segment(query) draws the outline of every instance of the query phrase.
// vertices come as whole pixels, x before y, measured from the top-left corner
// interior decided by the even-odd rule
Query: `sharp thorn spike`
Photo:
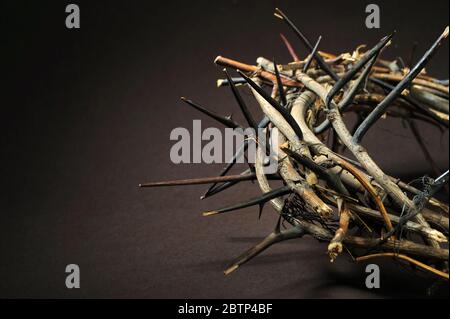
[[[280,233],[281,229],[281,227],[282,215],[280,214],[277,220],[277,221],[274,231],[276,233]]]
[[[318,48],[320,44],[322,37],[323,36],[319,36],[318,40],[317,40],[315,45],[311,53],[303,67],[302,72],[305,73],[307,72],[310,66],[314,56],[317,54]]]
[[[366,64],[370,62],[373,57],[377,56],[382,49],[389,43],[394,35],[394,32],[390,35],[385,37],[378,42],[373,48],[366,52],[362,58],[349,70],[345,73],[343,77],[338,81],[336,83],[330,91],[326,99],[326,104],[328,107],[335,94],[339,91],[350,81],[354,78],[354,77]]]
[[[283,42],[292,58],[294,62],[299,62],[300,60],[300,59],[293,48],[291,44],[285,36],[281,33],[280,32],[280,36]]]
[[[210,215],[224,213],[244,208],[256,205],[260,205],[270,200],[287,194],[291,192],[290,186],[284,186],[279,188],[263,194],[264,195],[248,200],[248,201],[237,204],[212,211],[215,213],[207,212],[208,217]]]
[[[175,186],[194,185],[207,184],[215,182],[215,183],[226,182],[237,182],[249,180],[256,179],[255,173],[247,173],[247,170],[244,174],[236,175],[223,176],[189,179],[166,181],[154,182],[139,184],[139,188],[159,187],[168,186]]]
[[[356,131],[353,137],[353,142],[359,144],[364,136],[373,124],[384,114],[386,110],[389,106],[410,84],[414,79],[423,69],[429,61],[434,55],[442,44],[443,40],[447,38],[449,34],[449,28],[448,25],[444,31],[433,44],[430,48],[422,57],[411,70],[383,100],[373,110],[366,118],[361,124]]]
[[[239,268],[239,265],[234,265],[230,267],[225,270],[224,273],[225,275],[229,275],[230,274]]]
[[[354,98],[363,85],[368,79],[371,70],[376,61],[377,57],[375,56],[365,67],[364,71],[360,75],[353,85],[344,96],[338,106],[341,112],[344,112],[351,104]],[[321,124],[314,128],[314,134],[320,134],[330,127],[331,123],[327,118]]]
[[[262,219],[261,218],[264,206],[265,203],[260,203],[259,205],[259,209],[258,220]]]
[[[205,217],[215,215],[220,213],[216,211],[207,211],[209,212],[204,212],[201,214]]]
[[[303,139],[303,135],[301,130],[297,123],[289,112],[276,101],[256,83],[248,77],[242,72],[238,71],[239,73],[256,92],[260,95],[279,112],[292,128],[297,135],[299,139]]]
[[[229,118],[219,115],[216,113],[205,108],[197,103],[196,103],[191,100],[181,97],[181,100],[204,114],[214,119],[224,125],[231,128],[238,128],[242,127],[240,125]]]
[[[277,14],[281,16],[286,23],[294,32],[299,38],[304,45],[312,52],[313,51],[313,47],[311,43],[307,38],[289,18],[278,8],[275,9],[275,10]],[[323,59],[318,52],[314,56],[319,65],[322,69],[324,71],[336,81],[338,82],[339,78],[337,75],[331,68]]]
[[[226,69],[223,70],[230,84],[231,89],[234,96],[246,120],[250,127],[251,127],[255,130],[255,134],[257,134],[258,125],[257,124],[247,106],[245,102],[240,94],[233,81]]]
[[[276,65],[275,57],[273,60],[273,65],[276,77],[277,85],[281,103],[283,107],[286,107],[287,105],[286,97],[284,91],[283,85],[281,79],[277,64]]]

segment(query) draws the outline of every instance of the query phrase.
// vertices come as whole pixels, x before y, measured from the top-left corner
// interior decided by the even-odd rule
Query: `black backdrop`
[[[290,59],[278,36],[284,31],[302,57],[307,53],[282,23],[273,17],[273,9],[278,6],[291,16],[311,39],[323,35],[322,49],[333,53],[349,52],[362,42],[371,45],[394,29],[398,31],[393,45],[385,52],[385,57],[408,56],[414,41],[418,41],[418,52],[422,53],[448,24],[448,1],[375,1],[381,8],[381,30],[369,30],[364,27],[365,1],[110,1],[77,1],[81,11],[81,30],[68,30],[64,26],[66,1],[0,1],[2,93],[0,97],[2,132],[2,207],[0,217],[0,297],[47,297],[254,298],[408,297],[423,296],[432,279],[413,276],[398,264],[382,261],[382,289],[371,291],[364,287],[364,265],[351,264],[345,256],[330,265],[325,254],[325,245],[308,238],[284,243],[271,249],[230,276],[221,274],[228,262],[272,230],[276,217],[268,207],[259,222],[254,208],[219,217],[202,218],[199,212],[251,197],[258,193],[258,187],[249,183],[227,191],[221,197],[203,201],[198,200],[204,188],[200,186],[172,189],[138,190],[137,185],[144,181],[214,175],[222,165],[173,165],[169,158],[171,130],[176,127],[192,127],[192,119],[202,119],[204,127],[216,124],[180,103],[179,96],[189,96],[222,113],[233,111],[240,118],[229,90],[215,88],[215,79],[222,74],[212,61],[219,54],[252,63],[261,55],[285,63]],[[429,168],[409,131],[394,120],[385,120],[367,138],[365,144],[386,172],[410,180],[430,172]],[[428,126],[421,126],[427,143],[442,170],[448,166],[448,135]],[[428,66],[429,74],[448,79],[448,46],[447,42]],[[81,267],[81,289],[68,290],[65,286],[65,266],[72,262]],[[448,296],[448,289],[442,289],[437,296]]]

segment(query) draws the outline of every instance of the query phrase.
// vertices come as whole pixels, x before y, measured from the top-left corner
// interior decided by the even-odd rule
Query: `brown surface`
[[[20,1],[1,3],[2,29],[6,34],[1,47],[7,54],[2,100],[2,208],[0,218],[0,297],[143,297],[147,298],[246,297],[297,298],[394,297],[421,296],[433,280],[414,276],[399,265],[382,260],[382,290],[370,291],[364,287],[364,268],[341,257],[333,264],[328,263],[325,245],[308,238],[288,242],[272,248],[227,278],[222,273],[230,260],[255,243],[272,230],[276,217],[268,206],[259,222],[257,208],[208,218],[202,218],[199,212],[243,200],[258,193],[258,186],[248,183],[226,191],[222,197],[200,202],[204,185],[172,189],[137,189],[139,182],[215,175],[222,165],[174,165],[169,161],[170,131],[176,127],[192,127],[192,119],[202,119],[203,127],[217,125],[179,101],[179,96],[186,96],[224,114],[234,112],[237,120],[242,120],[229,90],[215,88],[215,79],[223,74],[211,62],[219,54],[251,63],[259,56],[276,57],[281,63],[290,59],[277,33],[284,31],[302,57],[306,52],[284,25],[272,16],[274,6],[281,6],[313,40],[320,34],[324,36],[321,49],[335,53],[351,50],[363,42],[370,45],[395,28],[398,32],[394,44],[385,55],[390,58],[399,55],[407,57],[413,41],[419,41],[418,52],[423,52],[448,23],[448,0],[431,2],[379,1],[382,9],[382,30],[364,29],[364,3],[360,1],[313,2],[305,8],[305,1],[227,1],[180,3],[165,0],[161,6],[145,1],[77,1],[82,11],[82,29],[70,32],[64,28],[64,2]],[[403,176],[407,181],[430,171],[410,133],[395,121],[386,120],[367,136],[365,144],[373,156],[388,173]],[[442,169],[448,167],[448,133],[441,135],[434,127],[421,126],[427,144]],[[434,75],[448,79],[448,46],[447,42],[427,69]],[[81,266],[81,290],[65,289],[65,266],[71,262]],[[443,288],[438,295],[448,295],[448,290]],[[321,19],[310,18],[321,13]]]

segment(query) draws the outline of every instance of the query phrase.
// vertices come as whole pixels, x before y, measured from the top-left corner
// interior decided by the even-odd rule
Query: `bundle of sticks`
[[[279,217],[274,231],[259,243],[241,255],[224,272],[229,274],[275,243],[308,235],[328,244],[326,250],[332,262],[342,253],[348,253],[356,262],[378,257],[386,257],[410,264],[415,271],[425,272],[444,280],[448,280],[448,264],[449,206],[436,198],[438,192],[446,193],[449,172],[439,171],[418,129],[417,122],[421,121],[437,127],[442,131],[448,129],[449,117],[449,91],[448,80],[439,80],[427,75],[424,68],[449,34],[448,26],[415,65],[403,66],[400,60],[388,61],[381,58],[382,51],[393,41],[394,34],[386,36],[370,49],[360,46],[351,53],[333,55],[319,50],[321,37],[313,44],[281,10],[275,9],[275,16],[285,22],[309,52],[305,59],[300,59],[286,38],[281,36],[293,60],[287,64],[281,64],[259,57],[255,66],[220,56],[215,59],[216,64],[224,68],[226,78],[218,80],[218,86],[230,88],[249,126],[270,135],[275,128],[279,131],[277,153],[278,169],[276,174],[265,174],[264,148],[258,144],[258,136],[246,139],[243,147],[236,152],[234,159],[252,143],[256,143],[255,159],[247,170],[237,175],[227,175],[235,163],[232,159],[217,177],[146,183],[139,187],[211,184],[203,198],[213,196],[241,182],[256,180],[263,195],[245,202],[206,212],[205,217],[253,206],[270,203]],[[435,173],[433,177],[418,177],[419,185],[402,181],[383,172],[362,144],[363,137],[379,119],[386,116],[401,118],[406,122]],[[228,127],[242,127],[229,117],[219,115],[190,100],[182,98],[186,103]],[[241,94],[240,89],[250,90],[265,116],[258,124]],[[349,111],[358,115],[354,127],[348,128],[343,118]],[[239,77],[231,77],[226,68],[234,69],[239,73]],[[280,180],[282,185],[273,189],[270,180]],[[343,156],[344,149],[352,154],[353,159]]]

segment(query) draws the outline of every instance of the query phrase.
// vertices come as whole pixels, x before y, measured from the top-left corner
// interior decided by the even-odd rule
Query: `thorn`
[[[445,38],[447,38],[449,34],[449,26],[447,26],[444,31],[443,36]]]
[[[203,196],[203,199],[208,198],[221,192],[237,184],[236,182],[227,182],[217,186],[217,183],[216,183],[209,188],[205,193]]]
[[[275,61],[275,57],[273,60],[273,64],[277,82],[277,85],[281,102],[282,106],[285,107],[287,106],[286,95],[285,97],[283,86],[278,68]]]
[[[449,33],[449,29],[448,25],[444,31],[411,70],[397,85],[373,110],[360,125],[353,136],[353,142],[359,144],[364,136],[370,128],[385,112],[391,104],[410,84],[414,79],[424,68],[437,51],[441,45],[443,40],[447,38]]]
[[[233,272],[239,268],[239,265],[234,265],[230,267],[223,272],[225,273],[223,274],[228,275]]]
[[[280,214],[278,218],[277,223],[274,230],[275,233],[279,233],[281,229],[281,227],[282,215]]]
[[[275,10],[277,14],[281,16],[286,23],[294,32],[299,38],[304,45],[312,52],[313,51],[313,47],[309,40],[306,37],[297,27],[280,9],[276,8]],[[339,79],[337,75],[331,68],[323,59],[318,52],[314,56],[319,65],[322,69],[324,71],[336,81],[340,80]]]
[[[326,105],[328,108],[333,98],[339,90],[341,90],[348,82],[352,80],[355,75],[368,63],[369,63],[371,59],[379,54],[380,52],[392,38],[395,35],[393,34],[385,37],[380,40],[373,48],[366,52],[362,58],[357,62],[356,62],[352,68],[345,73],[340,80],[336,82],[336,83],[330,91],[326,99]]]
[[[228,79],[217,79],[216,82],[217,87],[221,87],[230,85],[230,81],[229,83]],[[231,78],[232,82],[237,86],[242,85],[240,84],[245,84],[246,82],[243,78],[237,77],[235,78]]]
[[[245,202],[240,203],[212,211],[212,214],[217,214],[224,213],[240,209],[246,208],[251,206],[263,204],[268,201],[275,198],[288,194],[292,191],[289,186],[284,186],[279,188],[275,189],[260,196],[249,200]],[[207,212],[202,215],[207,216],[211,215],[211,212]]]
[[[246,150],[248,146],[248,140],[244,140],[244,145],[242,146],[234,153],[232,158],[227,165],[221,172],[219,176],[223,176],[228,173],[229,170],[233,167],[236,162],[236,160],[240,155],[241,157],[242,152]],[[210,186],[203,196],[202,200],[203,199],[218,193],[224,189],[225,189],[235,184],[232,184],[228,183],[229,185],[225,188],[226,183],[222,185],[223,189],[219,190],[217,187],[217,192],[213,192],[214,188],[218,185],[215,182],[214,184]],[[265,128],[268,124],[271,121],[265,116],[258,125],[258,128]]]
[[[229,118],[221,116],[216,113],[205,108],[197,103],[185,98],[186,97],[181,97],[181,100],[186,103],[193,107],[199,111],[212,118],[224,125],[231,128],[238,128],[242,127],[240,125]]]
[[[299,62],[300,60],[298,56],[290,43],[285,36],[281,33],[280,32],[280,36],[291,56],[294,62]]]
[[[276,13],[274,13],[274,16],[282,20],[283,20],[283,17],[280,15]]]
[[[236,161],[240,155],[241,156],[242,152],[245,152],[248,146],[248,140],[244,140],[244,144],[234,153],[232,158],[229,162],[221,172],[219,176],[223,176],[227,174],[229,170],[231,170],[236,162]],[[217,183],[213,183],[208,189],[203,196],[203,198],[206,198],[213,195],[218,193],[223,190],[235,184],[230,183],[224,183],[223,185],[219,186],[216,189]]]
[[[204,212],[201,214],[205,217],[215,215],[220,213],[216,211],[207,211],[209,212]]]
[[[233,175],[213,177],[209,177],[189,179],[176,180],[166,181],[152,182],[143,184],[139,184],[139,187],[156,187],[171,186],[194,185],[214,183],[227,182],[236,182],[245,181],[249,180],[256,179],[256,173],[246,173],[249,171],[245,171],[244,173],[237,175]]]
[[[321,41],[322,37],[323,36],[319,36],[319,37],[313,49],[304,66],[302,72],[305,73],[306,73],[309,68],[314,56],[316,55],[318,48],[319,45]]]
[[[260,203],[259,206],[259,211],[258,220],[262,219],[261,218],[264,206],[265,203]]]
[[[248,77],[242,72],[238,70],[238,72],[256,92],[260,95],[279,112],[292,128],[296,134],[299,139],[303,139],[303,135],[301,130],[297,123],[292,116],[287,110],[287,109],[283,107],[275,100],[265,91],[261,87]]]
[[[258,128],[258,126],[247,106],[244,100],[240,94],[233,81],[226,69],[223,69],[224,72],[230,84],[231,89],[234,96],[246,120],[250,127],[254,129],[256,135]]]
[[[411,49],[411,53],[409,55],[408,64],[408,68],[411,68],[413,66],[414,62],[414,57],[417,50],[417,46],[420,44],[416,41],[414,41],[414,42]]]
[[[351,104],[354,98],[360,89],[363,84],[368,80],[370,72],[372,68],[376,61],[376,57],[373,57],[371,61],[366,65],[364,70],[356,80],[353,85],[349,90],[344,96],[340,102],[338,106],[339,110],[343,113]],[[330,127],[331,123],[327,118],[321,124],[314,128],[314,134],[320,134]],[[353,130],[352,134],[355,132]],[[355,129],[356,130],[357,126]]]

